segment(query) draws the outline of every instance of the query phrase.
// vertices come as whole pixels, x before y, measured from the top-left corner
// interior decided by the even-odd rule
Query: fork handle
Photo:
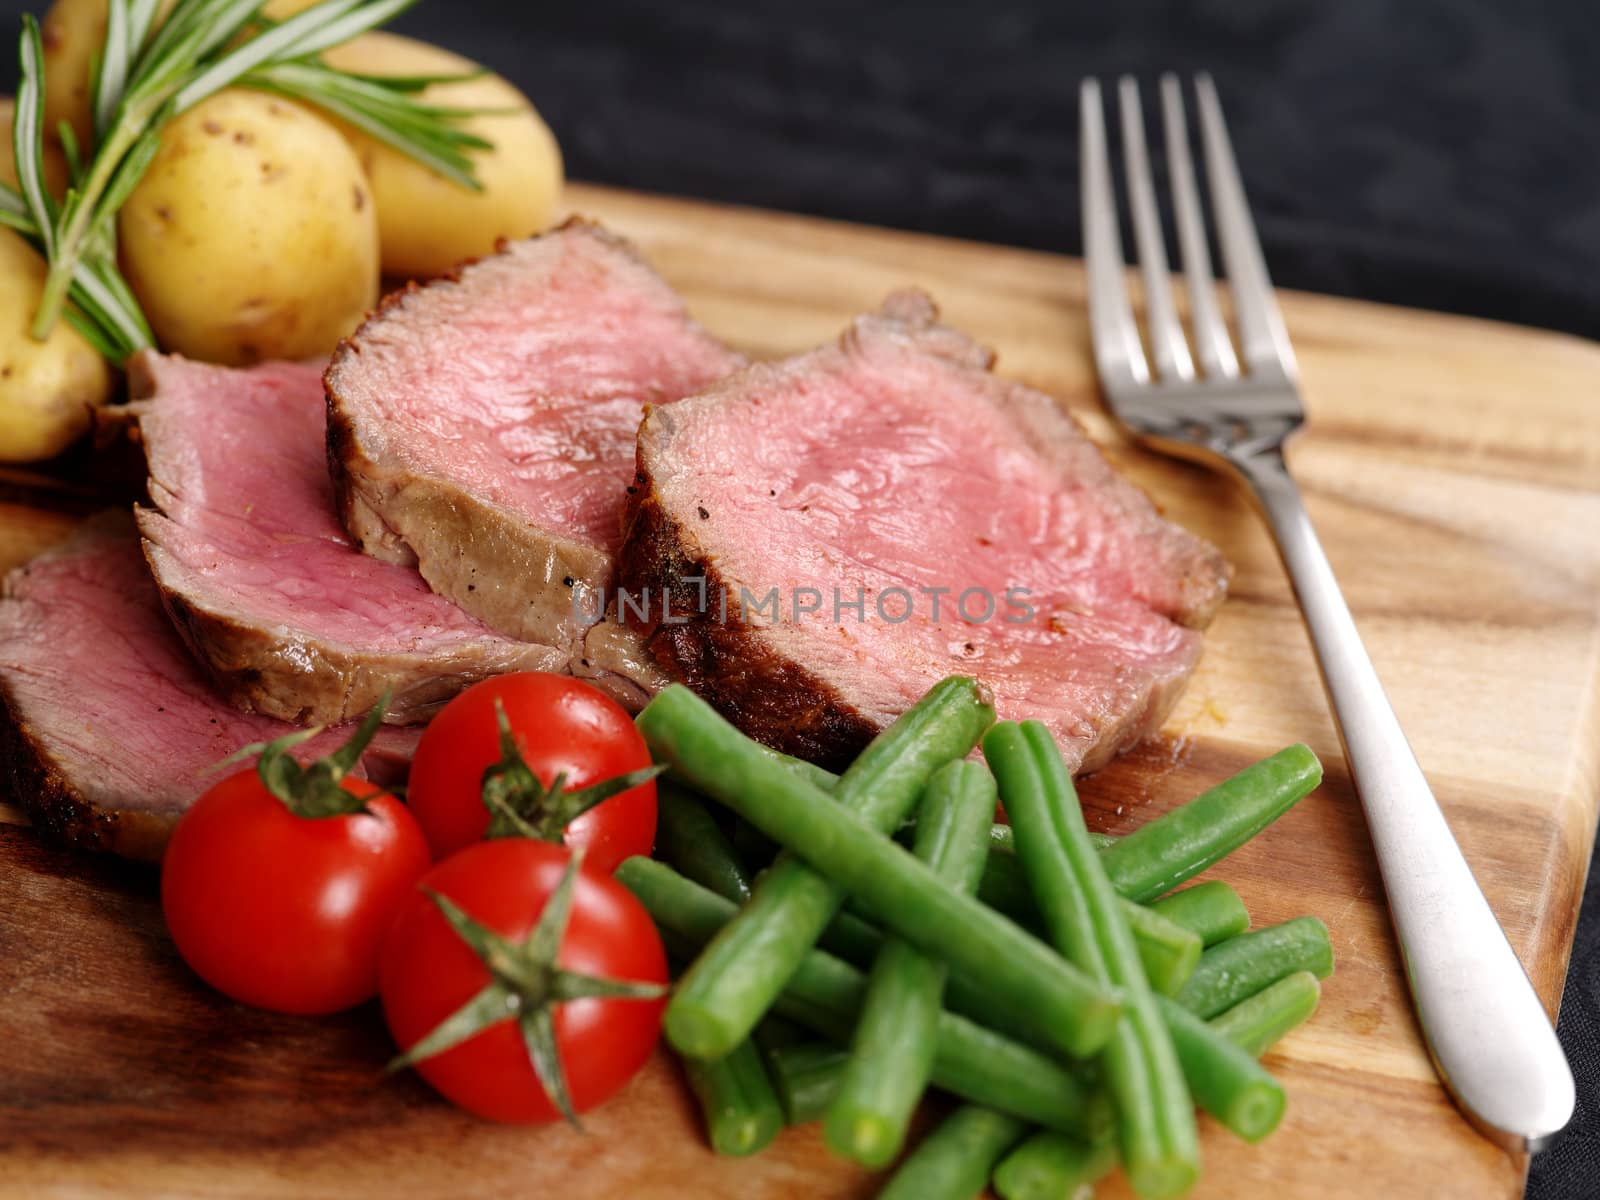
[[[1442,1079],[1468,1117],[1495,1140],[1515,1150],[1538,1151],[1567,1124],[1575,1105],[1573,1077],[1552,1025],[1460,850],[1385,694],[1280,450],[1232,460],[1253,488],[1273,531],[1311,637],[1357,793],[1363,805],[1421,1029]]]

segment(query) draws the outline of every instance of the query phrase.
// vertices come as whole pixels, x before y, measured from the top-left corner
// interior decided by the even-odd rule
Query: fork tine
[[[1296,366],[1291,344],[1274,296],[1213,81],[1207,72],[1196,77],[1203,148],[1219,239],[1238,318],[1242,355],[1253,371],[1278,366],[1290,380],[1296,377]]]
[[[1149,372],[1130,304],[1124,274],[1124,263],[1112,186],[1100,89],[1097,79],[1085,79],[1080,88],[1081,207],[1091,328],[1096,361],[1103,385],[1112,393],[1118,385],[1149,383]]]
[[[1235,378],[1238,374],[1238,364],[1228,330],[1217,308],[1214,281],[1202,209],[1190,152],[1181,85],[1176,75],[1167,72],[1160,80],[1166,158],[1171,182],[1181,258],[1185,272],[1197,355],[1207,377]]]
[[[1194,368],[1187,342],[1175,309],[1164,242],[1154,192],[1138,83],[1134,77],[1125,75],[1119,80],[1119,103],[1126,175],[1136,243],[1143,278],[1151,347],[1158,376],[1165,380],[1193,380]]]

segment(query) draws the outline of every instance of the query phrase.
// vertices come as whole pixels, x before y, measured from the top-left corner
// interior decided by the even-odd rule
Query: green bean
[[[1052,1131],[1037,1131],[1004,1157],[993,1172],[993,1188],[1005,1200],[1072,1200],[1091,1196],[1093,1184],[1110,1172],[1119,1162],[1114,1143],[1090,1144],[1068,1138]]]
[[[1150,903],[1150,910],[1197,934],[1206,947],[1246,932],[1251,919],[1241,899],[1229,884],[1214,879],[1173,893]]]
[[[991,847],[976,894],[983,902],[1027,928],[1036,928],[1041,925],[1040,916],[1024,871],[1014,852],[1012,827],[1008,825],[994,825],[991,830],[1006,830],[1006,835],[1002,841],[991,836]]]
[[[850,1055],[848,1049],[826,1042],[804,1042],[782,1047],[768,1055],[768,1066],[778,1098],[788,1124],[797,1125],[821,1119],[839,1091]]]
[[[844,1082],[826,1118],[825,1139],[834,1152],[874,1168],[884,1168],[900,1151],[912,1113],[928,1083],[946,975],[945,965],[895,936],[885,938],[873,962]],[[979,763],[956,760],[937,770],[928,782],[921,805],[913,852],[952,890],[971,893],[982,870],[986,849],[985,834],[996,805],[996,788],[991,774]]]
[[[996,823],[991,826],[990,834],[991,848],[999,851],[1014,852],[1015,838],[1013,827],[1007,823]],[[1119,839],[1112,835],[1091,831],[1088,834],[1089,841],[1097,851],[1102,851],[1117,843]]]
[[[742,903],[750,897],[750,878],[729,842],[700,799],[686,789],[664,780],[657,780],[657,807],[656,854],[689,878],[734,901]]]
[[[781,846],[750,824],[742,820],[735,823],[734,844],[744,862],[757,871],[769,867],[781,850]],[[810,762],[762,747],[769,759],[825,791],[832,792],[839,780],[840,776]]]
[[[1307,747],[1296,744],[1250,766],[1187,803],[1150,822],[1102,852],[1102,863],[1117,892],[1140,903],[1162,895],[1232,852],[1279,817],[1317,786],[1322,776],[1321,764]]]
[[[1203,947],[1198,935],[1146,908],[1127,901],[1119,901],[1133,931],[1140,956],[1152,985],[1164,994],[1174,994],[1180,989],[1198,963]],[[840,912],[824,932],[819,942],[824,949],[858,965],[869,965],[883,935],[864,919],[847,910]],[[962,1003],[950,1003],[949,1007],[968,1012]],[[1037,910],[1031,912],[1034,924],[1038,921]],[[1039,931],[1030,923],[1030,933]]]
[[[1023,930],[973,898],[949,890],[926,866],[881,833],[884,824],[869,824],[824,793],[778,767],[688,688],[672,686],[659,693],[637,718],[637,725],[656,757],[680,770],[698,789],[763,828],[836,883],[823,883],[822,903],[810,904],[802,938],[794,936],[794,922],[769,930],[767,923],[747,920],[780,869],[776,866],[759,884],[740,918],[754,937],[721,937],[688,972],[667,1009],[667,1033],[680,1048],[718,1046],[732,1033],[742,1035],[749,1010],[764,1011],[773,987],[779,987],[800,956],[790,953],[800,941],[809,946],[834,913],[841,887],[857,893],[892,931],[958,970],[985,981],[1015,1013],[1032,1013],[1060,1050],[1081,1058],[1103,1047],[1120,1020],[1118,992],[1093,980]],[[836,798],[884,741],[881,736],[841,781]],[[817,877],[807,871],[804,887]]]
[[[919,1144],[878,1194],[878,1200],[972,1200],[983,1192],[994,1164],[1026,1131],[1025,1124],[1006,1114],[975,1106],[965,1106],[956,1110]]]
[[[1157,997],[1160,1012],[1198,1104],[1246,1141],[1258,1142],[1278,1126],[1286,1106],[1286,1096],[1280,1084],[1245,1050],[1192,1013],[1164,997]]]
[[[1326,925],[1315,917],[1306,916],[1231,938],[1206,950],[1193,974],[1175,998],[1180,1005],[1204,1018],[1214,1017],[1288,975],[1300,971],[1310,971],[1320,979],[1331,975],[1334,965],[1330,938]]]
[[[1301,971],[1287,976],[1213,1018],[1208,1023],[1212,1029],[1226,1036],[1254,1056],[1259,1057],[1288,1032],[1311,1016],[1320,1000],[1320,983],[1311,971]]]
[[[809,761],[785,754],[762,745],[760,750],[768,760],[823,790],[831,791],[840,779],[839,775]],[[661,778],[682,787],[692,786],[689,779],[670,768]]]
[[[945,1011],[938,1019],[932,1083],[953,1094],[1092,1141],[1109,1132],[1109,1112],[1103,1097],[1047,1056],[960,1016]],[[708,942],[734,917],[736,906],[656,861],[636,856],[621,863],[614,876],[640,900],[662,931],[663,939],[674,952]],[[865,977],[857,970],[821,951],[810,951],[790,977],[776,1004],[777,1014],[841,1043],[848,1041],[865,994]]]
[[[1138,1195],[1154,1198],[1179,1196],[1199,1178],[1199,1149],[1192,1102],[1174,1045],[1158,1012],[1131,931],[1099,856],[1091,844],[1071,779],[1050,730],[1038,721],[997,723],[983,738],[984,754],[999,781],[1003,803],[1016,831],[1017,852],[1054,943],[1067,957],[1098,980],[1122,990],[1126,1015],[1099,1058],[1117,1113],[1118,1141],[1128,1177]]]
[[[1114,896],[1114,904],[1130,931],[1148,983],[1158,994],[1175,995],[1195,970],[1204,947],[1200,935],[1148,908]]]
[[[805,808],[843,818],[858,831],[891,832],[918,798],[929,775],[945,762],[965,756],[994,717],[985,692],[973,680],[955,677],[941,682],[868,746],[833,789],[834,804],[796,771],[774,760],[769,752],[742,736],[688,689],[675,685],[658,694],[637,718],[637,725],[658,757],[699,790],[728,805],[730,797],[711,784],[719,781],[748,799],[788,789],[802,797]],[[844,888],[793,855],[781,855],[756,885],[746,906],[686,972],[665,1009],[664,1027],[670,1042],[682,1052],[705,1058],[719,1057],[748,1035],[843,902]],[[742,756],[740,763],[724,762],[720,742],[733,742]]]
[[[756,1046],[747,1039],[722,1059],[711,1061],[682,1058],[689,1084],[701,1107],[709,1140],[715,1152],[732,1157],[753,1154],[768,1145],[784,1125],[783,1113]]]

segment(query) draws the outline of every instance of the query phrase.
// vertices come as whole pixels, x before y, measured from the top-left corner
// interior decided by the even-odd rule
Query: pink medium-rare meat
[[[241,709],[289,721],[330,724],[359,718],[391,690],[390,721],[422,721],[461,689],[492,674],[559,666],[556,651],[495,633],[425,584],[415,570],[362,555],[337,520],[324,450],[326,411],[319,367],[281,362],[240,370],[145,354],[130,364],[130,383],[150,473],[148,489],[153,507],[136,514],[151,569],[176,629],[229,701]]]
[[[663,663],[753,735],[781,749],[825,763],[841,763],[943,675],[969,673],[991,685],[1002,717],[1046,721],[1074,769],[1090,770],[1160,725],[1199,657],[1200,634],[1225,593],[1229,570],[1216,549],[1162,518],[1144,493],[1118,475],[1073,419],[1044,394],[989,373],[991,356],[963,335],[937,323],[934,305],[920,293],[899,293],[879,313],[858,318],[837,345],[742,371],[694,398],[650,412],[639,433],[637,482],[620,569],[621,600]]]
[[[295,727],[260,716],[239,713],[223,704],[170,627],[147,569],[132,522],[124,513],[106,513],[87,522],[65,542],[8,574],[0,601],[0,772],[9,799],[24,806],[38,829],[68,843],[142,859],[158,859],[173,825],[192,800],[224,774],[211,769],[239,747],[296,732]],[[414,747],[417,731],[384,726],[362,759],[367,773],[386,782],[400,775]],[[307,758],[336,748],[351,731],[347,727],[324,732],[295,752]]]
[[[603,593],[612,584],[624,491],[632,474],[635,436],[645,404],[664,404],[696,391],[744,362],[692,321],[678,296],[626,243],[590,223],[574,221],[542,237],[516,242],[446,278],[397,294],[339,347],[327,371],[328,453],[344,523],[366,552],[394,563],[415,564],[430,586],[504,634],[561,650],[574,673],[590,677],[626,701],[638,702],[661,680],[629,630],[598,620]]]

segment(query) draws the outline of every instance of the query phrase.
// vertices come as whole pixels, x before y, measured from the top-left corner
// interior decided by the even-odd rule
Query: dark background
[[[1076,96],[1080,78],[1210,69],[1218,81],[1272,274],[1283,285],[1540,325],[1600,338],[1600,11],[1591,0],[1199,0],[1189,3],[1044,0],[957,4],[775,0],[593,0],[575,5],[426,0],[394,26],[468,54],[514,80],[535,102],[560,138],[571,177],[1074,253],[1078,251]],[[1530,1200],[1593,1200],[1600,1195],[1600,873],[1592,873],[1562,1010],[1561,1033],[1579,1077],[1579,1114],[1564,1141],[1533,1164]],[[44,0],[0,0],[1,30]],[[14,57],[0,52],[0,90],[14,87]]]

